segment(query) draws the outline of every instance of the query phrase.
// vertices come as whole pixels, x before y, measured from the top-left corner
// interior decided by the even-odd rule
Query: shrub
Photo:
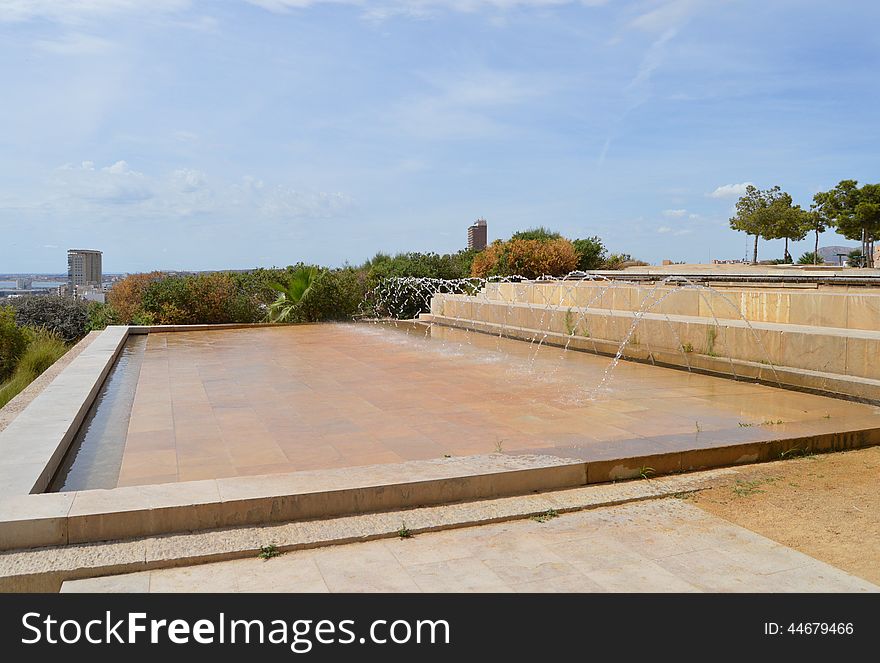
[[[16,309],[16,321],[18,325],[38,329],[42,329],[56,335],[66,342],[70,343],[83,337],[89,330],[89,303],[67,297],[37,295],[13,299],[10,304]]]
[[[804,265],[815,264],[823,264],[824,260],[820,254],[814,264],[814,252],[807,252],[802,255],[798,260],[798,264]]]
[[[289,266],[285,269],[277,268],[260,268],[244,272],[231,273],[237,289],[251,297],[261,306],[269,306],[277,297],[278,293],[274,288],[275,284],[286,282],[297,269],[304,266],[300,264],[295,266]]]
[[[387,278],[402,277],[414,277],[448,279],[452,280],[466,278],[470,275],[471,265],[477,253],[468,249],[452,254],[420,253],[405,253],[392,256],[380,253],[363,265],[361,269],[366,271],[368,289],[371,289]]]
[[[600,269],[605,262],[606,250],[602,241],[597,235],[586,239],[575,239],[572,243],[578,256],[577,270],[584,271]]]
[[[347,267],[341,269],[324,271],[312,285],[299,303],[296,319],[303,322],[315,322],[327,320],[337,320],[350,319],[357,313],[366,294],[367,274],[362,270]]]
[[[89,331],[101,330],[110,325],[114,325],[121,324],[120,317],[114,308],[108,304],[96,302],[91,302],[88,307],[88,312],[89,320],[88,327]]]
[[[563,276],[574,270],[578,264],[578,255],[572,242],[565,238],[543,240],[537,239],[512,239],[506,242],[497,240],[474,258],[471,273],[473,277],[486,278],[492,276],[511,276],[516,275],[531,279],[545,275],[554,276]]]
[[[30,384],[56,361],[67,352],[68,346],[58,337],[43,331],[36,331],[29,334],[30,338],[26,348],[22,354],[12,375],[6,382],[0,382],[0,407],[2,407]]]
[[[124,324],[132,324],[144,314],[143,301],[144,293],[151,284],[163,277],[162,272],[152,272],[150,273],[132,274],[115,283],[106,295],[107,302],[112,308],[119,323]]]
[[[13,372],[28,344],[28,337],[25,331],[16,324],[15,311],[12,307],[0,307],[0,382],[8,378]]]
[[[263,318],[263,312],[256,298],[243,291],[231,274],[219,272],[186,276],[168,277],[150,282],[144,290],[142,300],[142,314],[157,324],[190,324],[251,323]]]
[[[559,232],[553,231],[542,226],[539,227],[517,232],[512,235],[510,239],[513,240],[517,239],[545,241],[560,239],[563,237]]]
[[[618,270],[633,266],[646,266],[649,264],[639,260],[633,259],[631,255],[623,253],[625,254],[613,254],[608,257],[603,265],[604,269],[613,270]]]

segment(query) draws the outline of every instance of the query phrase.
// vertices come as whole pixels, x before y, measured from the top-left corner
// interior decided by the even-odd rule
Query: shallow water
[[[122,462],[131,412],[148,335],[135,335],[129,337],[78,432],[49,487],[48,492],[72,491],[88,489],[116,487]]]

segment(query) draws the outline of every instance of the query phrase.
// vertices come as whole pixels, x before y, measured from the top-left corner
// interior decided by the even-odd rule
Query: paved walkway
[[[668,498],[563,514],[543,522],[523,520],[422,534],[409,539],[389,539],[286,553],[270,560],[248,559],[66,582],[63,592],[701,592],[880,592],[877,586],[707,513],[683,500]]]
[[[875,407],[764,386],[621,361],[597,397],[592,397],[611,359],[455,330],[444,330],[443,340],[372,325],[355,325],[314,325],[222,331],[150,334],[137,387],[118,485],[135,485],[380,464],[502,451],[613,458],[816,434],[845,426],[876,425]]]

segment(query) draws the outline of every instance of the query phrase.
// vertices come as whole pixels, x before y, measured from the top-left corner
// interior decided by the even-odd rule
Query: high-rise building
[[[487,223],[485,219],[479,217],[472,225],[468,227],[467,240],[468,238],[468,249],[481,251],[487,247]]]
[[[68,291],[73,295],[78,287],[87,286],[101,287],[102,279],[102,252],[97,250],[79,249],[68,249]]]

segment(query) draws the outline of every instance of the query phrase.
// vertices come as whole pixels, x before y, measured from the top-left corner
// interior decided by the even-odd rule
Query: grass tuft
[[[68,347],[62,340],[55,336],[44,332],[36,332],[30,343],[18,362],[14,372],[11,377],[0,385],[0,408],[5,405],[29,385],[56,361],[67,352]]]

